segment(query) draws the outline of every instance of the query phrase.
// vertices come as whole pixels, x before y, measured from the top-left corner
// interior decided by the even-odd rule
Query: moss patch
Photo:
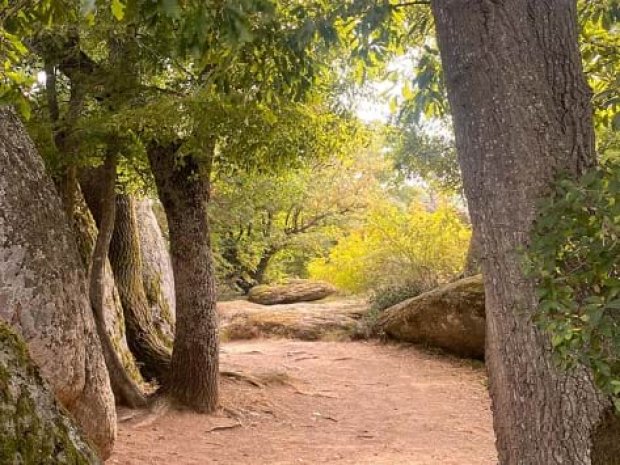
[[[55,400],[30,359],[26,345],[4,322],[0,322],[0,463],[10,465],[78,465],[101,464],[100,460],[87,442],[82,439],[78,429]]]

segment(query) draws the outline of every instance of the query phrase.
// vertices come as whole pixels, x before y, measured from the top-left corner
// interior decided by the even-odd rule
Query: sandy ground
[[[114,455],[106,465],[204,465],[283,465],[306,464],[372,465],[493,465],[496,461],[488,397],[482,368],[471,363],[428,353],[415,348],[359,342],[306,342],[283,340],[255,340],[223,344],[222,369],[250,374],[259,387],[242,380],[225,379],[222,384],[223,410],[213,417],[159,407],[154,412],[120,412],[119,436]]]

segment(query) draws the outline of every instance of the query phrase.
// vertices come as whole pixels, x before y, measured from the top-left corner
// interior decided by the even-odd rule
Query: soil
[[[222,369],[229,373],[222,380],[222,409],[217,415],[211,416],[176,410],[162,403],[149,411],[121,411],[117,446],[107,465],[246,465],[336,464],[341,465],[488,465],[497,463],[489,401],[484,370],[481,364],[438,355],[410,346],[386,345],[374,342],[312,342],[258,339],[224,344],[222,348]]]

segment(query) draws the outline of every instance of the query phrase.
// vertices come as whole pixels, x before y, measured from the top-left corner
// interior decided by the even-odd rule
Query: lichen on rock
[[[90,445],[82,437],[82,433],[73,421],[55,399],[30,358],[26,344],[8,325],[0,321],[0,463],[8,465],[93,465],[102,463]]]

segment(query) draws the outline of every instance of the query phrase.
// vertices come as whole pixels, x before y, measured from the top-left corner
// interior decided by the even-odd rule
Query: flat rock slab
[[[339,300],[317,303],[302,303],[281,305],[265,306],[246,301],[218,302],[218,311],[220,315],[220,325],[222,337],[226,340],[249,339],[260,337],[282,337],[305,340],[334,339],[350,339],[358,330],[361,318],[368,312],[368,304],[363,300]]]

